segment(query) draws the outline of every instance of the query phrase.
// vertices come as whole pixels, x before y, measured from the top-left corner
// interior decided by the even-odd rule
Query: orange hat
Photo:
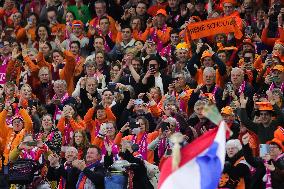
[[[282,65],[278,65],[274,66],[272,70],[277,70],[281,72],[284,72],[284,66]]]
[[[203,52],[202,55],[201,60],[202,60],[206,57],[211,57],[214,55],[207,50]]]
[[[72,28],[75,27],[79,27],[83,28],[84,26],[83,22],[79,20],[74,20],[72,23]]]
[[[223,107],[221,110],[221,114],[230,115],[234,115],[233,109],[229,106],[225,106],[227,107]]]
[[[189,48],[189,47],[187,43],[183,42],[179,43],[176,47],[176,50],[187,50],[188,52]]]
[[[234,5],[236,4],[236,1],[234,0],[223,0],[222,4],[226,3],[230,3]]]
[[[273,140],[266,142],[269,144],[275,143],[276,144],[281,148],[284,153],[284,146],[281,140],[280,140],[276,138],[271,139]]]
[[[273,111],[273,108],[270,102],[256,102],[256,105],[258,105],[258,110],[261,111]]]
[[[160,14],[165,15],[163,16],[167,16],[166,10],[162,9],[159,9],[156,14],[156,16]]]
[[[277,130],[274,131],[274,138],[276,138],[281,141],[284,142],[284,127],[283,129],[280,125]]]

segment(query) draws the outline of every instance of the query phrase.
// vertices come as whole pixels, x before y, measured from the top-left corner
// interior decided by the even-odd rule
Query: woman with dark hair
[[[78,130],[74,132],[74,136],[73,141],[74,146],[78,151],[78,159],[83,160],[85,158],[87,151],[89,147],[89,142],[86,132],[82,130]]]
[[[72,104],[66,104],[63,108],[63,110],[61,114],[61,117],[57,125],[57,127],[62,134],[62,147],[71,146],[69,145],[73,146],[73,143],[74,131],[81,130],[85,130],[85,123],[77,113],[75,106]],[[63,151],[64,153],[64,148]]]
[[[28,13],[30,14],[26,17],[27,19],[26,25],[25,27],[26,35],[28,39],[28,43],[33,44],[31,43],[35,42],[36,36],[36,31],[39,18],[37,14],[32,12],[33,13]]]
[[[44,43],[49,42],[51,45],[52,43],[51,47],[55,47],[55,46],[54,42],[51,41],[52,35],[51,37],[51,32],[49,26],[48,26],[45,24],[39,24],[36,29],[35,34],[35,40],[36,40],[33,45],[34,48],[38,49],[40,43]]]

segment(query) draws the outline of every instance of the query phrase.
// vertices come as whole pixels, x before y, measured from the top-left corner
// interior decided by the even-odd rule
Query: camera
[[[162,122],[160,126],[162,132],[169,130],[170,126],[171,125],[167,122]]]
[[[230,82],[229,81],[226,85],[226,90],[230,92],[231,91],[233,91],[233,84]]]
[[[130,119],[129,126],[131,129],[137,128],[141,127],[140,126],[139,122],[135,122],[137,121],[133,119],[131,121]]]

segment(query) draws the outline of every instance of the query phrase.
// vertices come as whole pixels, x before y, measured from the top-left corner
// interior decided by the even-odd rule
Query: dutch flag
[[[181,149],[181,160],[179,166],[179,168],[174,171],[172,169],[172,158],[167,159],[164,164],[161,170],[161,173],[158,185],[158,189],[216,189],[218,185],[221,174],[224,166],[225,158],[226,129],[226,125],[223,120],[219,125],[219,127],[209,131],[204,134],[203,135]]]

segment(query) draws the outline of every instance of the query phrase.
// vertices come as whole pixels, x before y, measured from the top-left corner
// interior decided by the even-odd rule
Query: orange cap
[[[159,9],[156,14],[156,16],[160,14],[165,15],[163,16],[167,16],[166,10],[162,9]]]
[[[207,50],[203,52],[202,55],[201,60],[205,58],[206,57],[211,57],[214,55]]]
[[[284,66],[282,65],[278,65],[274,66],[272,70],[277,70],[281,72],[284,72]]]
[[[281,141],[284,142],[284,127],[283,129],[280,125],[277,130],[274,131],[274,138],[276,138]]]
[[[236,1],[234,0],[223,0],[222,4],[226,3],[230,3],[234,5],[236,4]]]
[[[223,107],[221,110],[221,114],[230,115],[234,115],[233,109],[229,106],[225,106],[227,107]]]
[[[273,108],[270,102],[256,102],[256,105],[258,105],[258,110],[261,111],[272,111],[273,109]]]
[[[187,50],[188,52],[189,48],[189,47],[187,43],[183,42],[179,43],[176,47],[176,50]]]
[[[284,144],[283,146],[282,141],[276,138],[271,139],[273,140],[266,142],[269,144],[275,143],[276,144],[282,149],[282,153],[284,150]]]
[[[84,26],[83,22],[79,20],[74,20],[72,23],[72,27],[79,27],[83,28]]]

